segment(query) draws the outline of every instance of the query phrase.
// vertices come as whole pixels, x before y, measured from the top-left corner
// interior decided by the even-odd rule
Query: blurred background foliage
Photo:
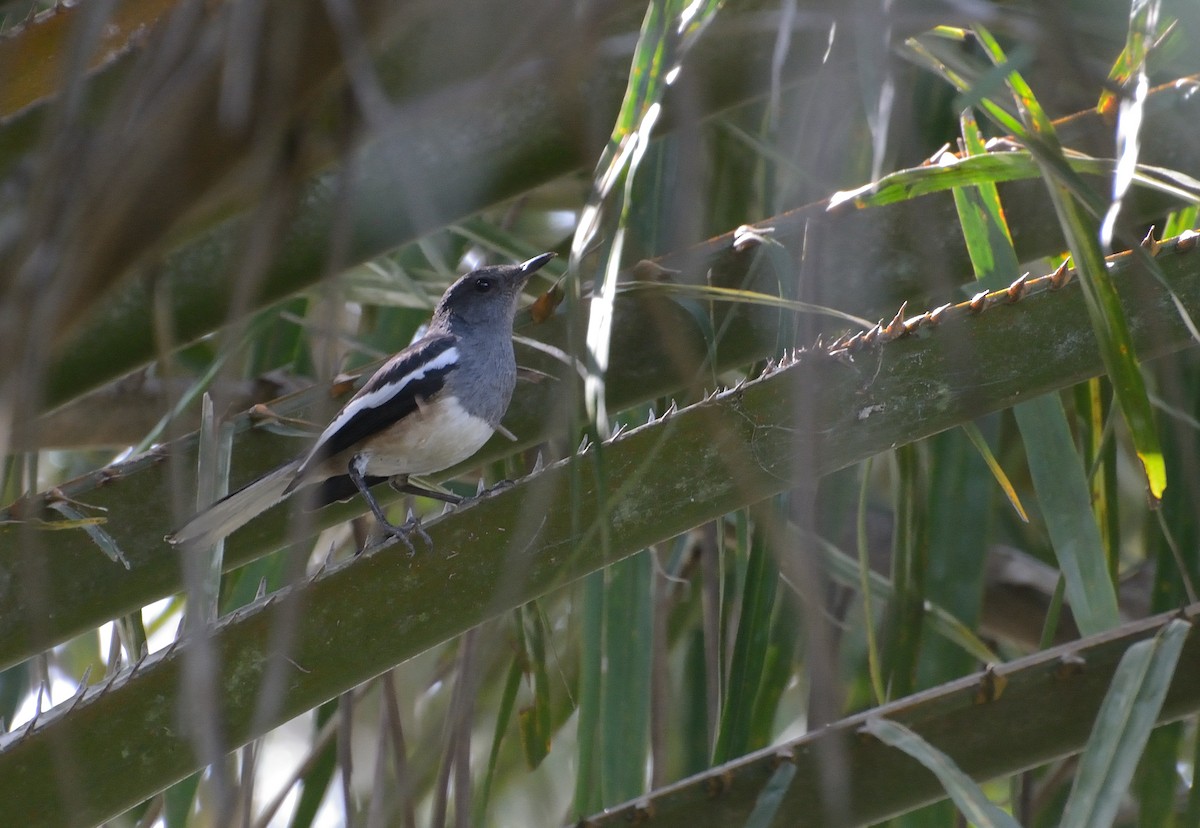
[[[0,539],[0,797],[11,825],[691,825],[1200,825],[1200,639],[1197,620],[1200,390],[1197,204],[1200,197],[1200,6],[1189,0],[998,2],[947,0],[654,0],[648,4],[485,0],[88,0],[58,5],[0,2],[0,432],[5,510]],[[276,509],[234,536],[209,560],[182,560],[161,538],[197,508],[197,492],[237,486],[299,451],[362,372],[410,340],[456,273],[548,250],[561,254],[533,286],[517,326],[518,359],[529,370],[506,421],[518,441],[497,440],[441,484],[464,495],[506,478],[516,484],[440,517],[432,502],[392,502],[425,514],[433,549],[373,545],[358,502],[307,515]]]

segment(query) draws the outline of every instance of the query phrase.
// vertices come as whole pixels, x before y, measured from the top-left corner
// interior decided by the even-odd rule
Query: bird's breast
[[[368,454],[366,471],[367,475],[390,476],[404,474],[422,475],[437,472],[464,461],[480,449],[493,433],[493,427],[485,420],[468,413],[454,396],[442,396],[421,404],[417,410],[372,438]]]

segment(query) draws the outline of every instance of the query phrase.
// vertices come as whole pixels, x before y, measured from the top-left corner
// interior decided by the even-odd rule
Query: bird
[[[456,280],[441,296],[425,333],[384,363],[336,414],[306,453],[271,471],[201,511],[165,539],[181,548],[208,548],[276,504],[304,489],[305,505],[314,508],[361,494],[382,529],[415,551],[409,535],[415,532],[432,546],[415,516],[399,527],[390,522],[369,487],[387,479],[397,491],[428,496],[456,504],[462,498],[410,484],[408,476],[434,474],[468,459],[497,431],[513,438],[501,424],[518,378],[511,332],[519,298],[530,276],[556,255],[548,251],[519,264],[489,266],[476,269]]]

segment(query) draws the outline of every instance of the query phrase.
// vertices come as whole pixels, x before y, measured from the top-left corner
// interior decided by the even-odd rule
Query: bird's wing
[[[301,465],[288,491],[302,484],[307,473],[320,463],[356,445],[407,417],[417,410],[419,405],[432,398],[444,387],[447,377],[458,365],[457,339],[449,333],[435,333],[427,336],[400,352],[383,365],[339,412],[321,435]]]

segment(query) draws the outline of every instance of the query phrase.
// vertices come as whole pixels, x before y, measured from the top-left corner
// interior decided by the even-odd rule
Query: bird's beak
[[[519,272],[523,275],[527,277],[539,269],[557,255],[553,252],[547,252],[534,257],[519,265]]]

